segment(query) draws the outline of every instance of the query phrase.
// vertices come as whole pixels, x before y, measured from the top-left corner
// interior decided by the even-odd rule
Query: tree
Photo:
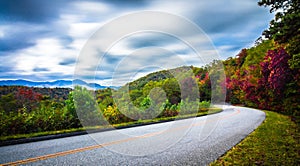
[[[200,101],[204,101],[207,100],[205,101],[211,100],[211,82],[209,77],[209,73],[207,72],[205,73],[204,73],[200,76],[196,76],[196,79],[198,79],[198,84],[200,99]]]
[[[261,6],[270,6],[270,12],[276,12],[275,18],[270,23],[269,29],[264,31],[263,34],[267,39],[273,39],[280,44],[284,44],[288,52],[291,56],[291,59],[289,60],[289,64],[292,69],[295,69],[295,73],[300,73],[300,49],[299,45],[300,41],[300,0],[262,0],[257,3]],[[299,77],[295,78],[299,80]]]
[[[17,103],[17,101],[12,93],[10,93],[6,95],[2,95],[0,98],[0,110],[2,110],[6,112],[7,113],[14,111],[16,112],[18,108]]]
[[[262,81],[267,81],[266,77],[270,82],[267,87],[277,88],[275,94],[278,94],[272,98],[279,96],[283,96],[285,97],[278,100],[277,106],[281,105],[285,105],[284,111],[285,110],[295,115],[299,116],[299,111],[300,107],[298,103],[300,102],[300,90],[300,49],[299,45],[300,41],[300,0],[260,0],[257,5],[264,6],[270,6],[270,12],[276,12],[275,18],[270,23],[269,29],[264,31],[263,35],[269,39],[273,39],[279,46],[285,48],[275,51],[269,51],[267,58],[269,58],[272,53],[277,62],[273,59],[268,62],[267,60],[262,64],[264,76]],[[287,76],[290,80],[285,79]],[[286,65],[286,61],[288,61],[288,65]],[[288,58],[287,54],[291,55]],[[286,72],[290,74],[286,75]],[[266,69],[270,67],[270,69]],[[284,86],[284,93],[283,91]]]
[[[290,92],[289,91],[289,87],[293,81],[293,76],[292,71],[289,67],[288,65],[288,61],[290,56],[287,53],[283,48],[278,48],[280,49],[272,50],[268,51],[264,61],[261,63],[262,71],[262,77],[259,81],[259,85],[260,87],[264,87],[266,92],[268,88],[269,90],[268,95],[266,96],[260,96],[263,98],[270,98],[272,99],[267,102],[274,102],[273,107],[282,109],[283,110],[286,109],[281,106],[283,105],[283,101],[292,99],[290,97],[294,95]],[[291,87],[295,89],[295,86]],[[259,93],[263,93],[262,91]],[[295,95],[293,98],[296,97]]]
[[[79,127],[81,126],[80,121],[77,115],[74,101],[74,92],[72,91],[68,93],[70,94],[69,95],[67,100],[65,100],[65,106],[64,113],[64,117],[68,118],[68,122],[70,123],[69,125],[73,127]]]
[[[268,87],[272,89],[273,89],[277,96],[282,97],[286,84],[290,82],[292,77],[291,70],[288,65],[288,61],[290,56],[287,53],[283,48],[279,48],[278,50],[272,50],[268,51],[267,56],[265,57],[265,61],[262,64],[262,69],[264,82],[268,82]]]
[[[166,95],[168,99],[170,102],[170,103],[174,104],[178,104],[181,100],[181,91],[178,81],[174,78],[167,78],[167,80],[166,78],[162,87],[166,93]]]
[[[22,107],[24,110],[29,112],[38,107],[43,97],[40,93],[33,91],[33,88],[20,87],[17,92],[16,94],[17,104],[22,106]]]
[[[85,126],[90,126],[101,125],[104,123],[103,118],[103,117],[96,101],[96,100],[91,92],[85,88],[78,86],[76,86],[73,92],[74,103],[76,110],[77,115],[80,120],[82,125]]]
[[[265,31],[263,35],[269,39],[273,38],[280,43],[286,43],[292,38],[296,36],[299,36],[300,28],[300,12],[299,14],[300,8],[300,0],[262,0],[258,2],[258,5],[263,6],[270,6],[270,12],[276,12],[275,19],[270,22],[270,26],[268,30]]]

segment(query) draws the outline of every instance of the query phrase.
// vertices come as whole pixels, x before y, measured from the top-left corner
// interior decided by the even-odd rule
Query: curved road
[[[258,110],[242,107],[224,106],[224,111],[220,113],[202,117],[193,118],[143,126],[97,133],[86,135],[70,137],[30,143],[0,147],[0,164],[7,165],[16,165],[20,164],[25,165],[121,165],[206,165],[215,160],[253,131],[256,127],[260,125],[265,118],[264,112]]]

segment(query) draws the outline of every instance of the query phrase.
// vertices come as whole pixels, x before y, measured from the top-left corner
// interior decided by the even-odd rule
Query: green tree
[[[74,103],[78,117],[80,120],[82,125],[85,126],[90,126],[101,125],[104,123],[103,118],[103,117],[96,101],[96,100],[93,95],[92,92],[83,87],[77,86],[76,86],[73,93]]]
[[[0,110],[4,110],[7,114],[8,113],[12,111],[17,111],[18,108],[16,99],[15,98],[13,94],[11,93],[10,93],[6,95],[2,95],[0,98]]]
[[[262,0],[258,2],[258,5],[263,6],[268,6],[270,7],[270,11],[271,13],[276,12],[275,19],[274,19],[270,22],[270,26],[269,29],[264,32],[265,37],[269,38],[269,39],[273,38],[277,41],[281,43],[287,43],[288,41],[296,36],[299,36],[300,30],[300,12],[299,14],[300,8],[300,0]]]
[[[149,108],[152,102],[150,97],[148,95],[147,98],[146,96],[140,104],[143,109],[145,109]]]
[[[270,13],[275,12],[276,14],[274,19],[270,22],[270,26],[268,30],[264,31],[263,35],[269,39],[273,39],[280,44],[280,47],[283,47],[291,57],[290,57],[288,61],[291,72],[293,77],[291,82],[287,83],[286,87],[284,103],[287,109],[295,115],[299,117],[299,104],[296,104],[297,108],[295,106],[291,106],[295,103],[300,103],[296,101],[300,98],[299,94],[300,82],[300,49],[299,45],[300,41],[300,0],[261,0],[257,3],[261,6],[270,6]]]
[[[167,97],[171,104],[178,104],[181,100],[181,92],[178,81],[174,78],[167,78],[169,79],[165,79],[164,83],[162,88],[163,88],[166,93],[166,97]]]
[[[65,100],[64,115],[64,116],[69,123],[71,124],[68,124],[72,127],[80,127],[81,125],[80,121],[77,115],[75,106],[74,101],[74,96],[73,98],[74,93],[72,90],[70,93],[69,91],[69,95],[67,100]]]
[[[292,57],[289,62],[292,69],[297,69],[295,72],[299,73],[300,63],[300,49],[299,45],[300,41],[300,0],[262,0],[257,3],[261,6],[270,6],[270,12],[276,12],[275,18],[270,23],[269,29],[265,30],[263,34],[266,38],[270,39],[274,39],[278,43],[286,45],[286,49]]]

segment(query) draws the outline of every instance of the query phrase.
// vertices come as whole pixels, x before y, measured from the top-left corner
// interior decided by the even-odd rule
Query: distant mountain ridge
[[[50,81],[46,81],[38,82],[19,79],[17,80],[0,80],[0,86],[19,86],[38,87],[44,87],[53,88],[57,87],[66,88],[71,88],[75,85],[79,85],[84,86],[89,88],[100,89],[111,88],[116,89],[119,87],[109,86],[103,86],[99,84],[95,83],[88,83],[82,80],[76,79],[72,81],[73,80],[62,80]]]

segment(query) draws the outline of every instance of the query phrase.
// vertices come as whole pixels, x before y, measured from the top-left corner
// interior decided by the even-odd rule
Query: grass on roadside
[[[210,108],[210,110],[193,114],[184,115],[171,117],[166,117],[151,119],[145,120],[141,120],[117,124],[113,124],[112,126],[95,126],[83,128],[77,128],[69,129],[54,131],[49,131],[41,132],[26,134],[21,134],[5,136],[1,136],[0,138],[0,142],[3,141],[20,139],[25,138],[30,138],[43,136],[60,134],[76,132],[90,130],[97,130],[113,128],[121,128],[130,126],[141,125],[156,123],[170,121],[180,119],[190,118],[192,117],[205,116],[205,115],[217,113],[223,111],[219,108]]]
[[[300,165],[300,140],[299,127],[287,116],[276,113],[274,112],[266,111],[266,120],[252,133],[237,145],[235,146],[220,158],[214,162],[210,164],[211,166],[220,165]]]

